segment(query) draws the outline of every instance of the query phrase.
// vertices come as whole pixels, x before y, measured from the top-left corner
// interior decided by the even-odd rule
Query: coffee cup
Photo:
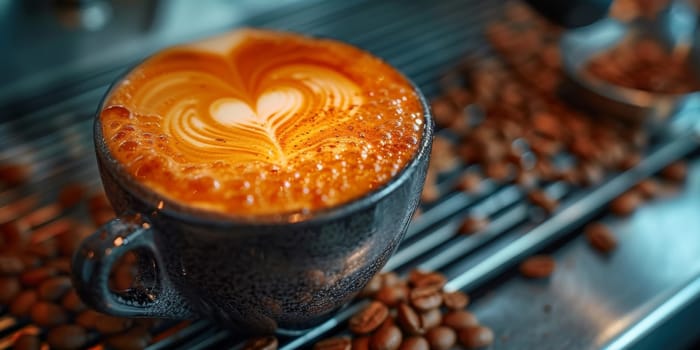
[[[427,170],[433,133],[433,124],[428,105],[418,89],[406,80],[422,110],[420,136],[411,157],[388,181],[356,198],[328,207],[258,215],[240,215],[189,205],[163,194],[130,173],[110,148],[99,112],[94,125],[94,141],[99,169],[105,191],[118,216],[83,241],[73,260],[73,276],[77,292],[86,303],[101,312],[126,317],[154,317],[179,319],[208,318],[223,326],[248,333],[265,333],[280,329],[291,332],[306,329],[325,320],[346,303],[381,269],[400,243],[418,203]],[[113,291],[109,285],[110,272],[118,260],[129,251],[138,257],[138,277],[136,285],[125,291]],[[108,100],[124,81],[118,81],[105,96],[100,110],[104,112]]]

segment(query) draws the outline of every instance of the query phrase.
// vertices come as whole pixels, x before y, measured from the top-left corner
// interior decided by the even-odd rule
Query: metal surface
[[[484,324],[494,328],[498,340],[494,348],[624,348],[632,344],[650,349],[659,344],[675,349],[690,340],[673,334],[699,334],[700,324],[691,321],[700,290],[697,282],[700,277],[700,223],[697,213],[700,209],[700,164],[696,160],[688,187],[682,195],[652,203],[627,220],[606,217],[620,237],[620,249],[608,258],[596,254],[577,233],[584,223],[603,212],[607,201],[672,161],[696,150],[699,144],[693,136],[660,135],[642,162],[630,171],[612,175],[599,187],[582,189],[555,182],[545,186],[549,194],[562,201],[562,209],[549,218],[523,200],[525,193],[517,187],[484,180],[480,194],[472,195],[450,192],[460,173],[473,167],[460,166],[455,171],[440,178],[441,199],[425,208],[424,214],[412,224],[404,242],[386,267],[403,273],[414,267],[442,270],[450,279],[449,287],[474,292],[473,309]],[[439,76],[460,61],[467,52],[487,52],[480,28],[499,12],[502,1],[387,1],[301,2],[278,6],[252,18],[230,18],[197,25],[188,33],[181,24],[168,38],[174,42],[244,24],[292,30],[349,41],[387,59],[414,80],[429,97],[437,94]],[[30,182],[22,188],[0,188],[0,223],[23,217],[51,203],[62,185],[75,180],[99,189],[91,140],[91,117],[106,86],[127,64],[170,42],[166,40],[129,51],[127,46],[115,65],[74,66],[74,78],[59,90],[49,85],[27,89],[37,99],[12,100],[0,108],[0,163],[22,163],[30,166]],[[242,339],[204,320],[190,323],[162,322],[152,333],[173,332],[151,344],[150,349],[240,348]],[[546,281],[526,281],[512,273],[512,267],[524,257],[542,249],[553,251],[561,263],[553,277]],[[331,320],[298,337],[280,337],[282,349],[308,348],[319,337],[345,332],[343,322],[363,305],[359,302],[344,308]],[[486,231],[472,236],[456,236],[459,222],[471,212],[489,216],[492,223]],[[187,17],[173,15],[168,9],[158,11],[163,24],[186,18],[201,22],[220,2],[216,1],[188,7]],[[26,320],[16,320],[0,311],[0,344],[8,344],[15,331],[32,327]],[[685,119],[695,123],[698,117],[688,112]],[[63,213],[81,221],[86,219],[74,213]]]

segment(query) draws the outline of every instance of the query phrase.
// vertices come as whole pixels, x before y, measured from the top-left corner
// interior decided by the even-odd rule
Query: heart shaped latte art
[[[156,55],[138,66],[110,93],[100,116],[104,135],[115,158],[136,178],[165,196],[204,208],[239,214],[277,213],[325,207],[358,197],[386,182],[402,169],[417,149],[421,135],[423,118],[421,104],[411,85],[397,72],[380,60],[363,51],[335,41],[314,39],[286,33],[246,30],[167,50]]]

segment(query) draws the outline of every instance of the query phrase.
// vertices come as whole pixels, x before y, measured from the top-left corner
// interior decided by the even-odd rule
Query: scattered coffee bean
[[[410,273],[408,277],[408,281],[411,286],[415,288],[426,287],[442,288],[447,282],[446,276],[436,272],[430,272],[422,271],[418,269],[413,269]]]
[[[135,329],[124,333],[110,336],[106,339],[105,344],[109,349],[130,350],[134,350],[143,349],[147,347],[150,341],[150,336],[146,330]]]
[[[547,193],[541,190],[534,190],[528,193],[528,200],[533,204],[543,209],[550,214],[554,212],[558,206],[558,202],[554,199],[550,197]]]
[[[459,310],[463,309],[468,305],[469,301],[469,296],[463,292],[459,291],[452,292],[443,292],[443,302],[444,306],[451,310]]]
[[[675,182],[683,182],[687,176],[688,169],[687,168],[687,163],[682,160],[673,163],[664,168],[660,173],[661,177],[668,180]]]
[[[473,326],[463,329],[459,330],[459,339],[462,345],[463,345],[469,349],[479,348],[488,346],[492,344],[494,340],[494,335],[491,329],[483,326]]]
[[[455,186],[456,190],[462,191],[473,194],[475,194],[479,192],[481,188],[481,184],[482,178],[476,172],[470,171],[461,175]]]
[[[370,279],[370,280],[360,292],[357,297],[367,297],[375,295],[382,287],[382,277],[379,273]]]
[[[29,316],[31,308],[38,301],[38,296],[36,290],[25,290],[19,293],[11,302],[9,311],[13,315],[17,317],[24,317]]]
[[[455,344],[457,339],[457,335],[455,331],[451,328],[443,326],[439,326],[434,328],[427,332],[425,337],[429,344],[431,350],[448,350],[452,348]]]
[[[642,197],[646,199],[651,199],[656,197],[660,194],[662,190],[658,182],[651,178],[647,178],[638,183],[635,187],[635,190],[639,192]]]
[[[609,206],[611,212],[616,215],[621,216],[627,216],[633,213],[642,203],[642,197],[637,191],[631,190],[624,193],[612,201]]]
[[[490,221],[487,217],[475,216],[470,216],[465,219],[461,224],[459,228],[459,233],[467,235],[477,233],[486,229],[489,225]]]
[[[428,342],[424,337],[418,336],[412,336],[403,340],[399,349],[402,350],[432,350]]]
[[[53,303],[40,301],[32,306],[30,310],[30,314],[33,321],[38,325],[44,327],[54,327],[67,322],[68,316],[66,312],[59,306]]]
[[[99,332],[103,334],[114,334],[122,332],[126,330],[132,326],[134,320],[125,318],[108,315],[104,314],[100,314],[97,318],[95,324],[95,329]]]
[[[420,311],[426,311],[440,307],[442,303],[442,295],[439,287],[431,286],[427,286],[425,287],[418,287],[411,290],[409,296],[411,304],[415,308]]]
[[[0,277],[0,304],[5,305],[9,304],[12,299],[21,292],[21,288],[20,284],[17,279],[18,278],[13,277]]]
[[[400,330],[397,326],[388,323],[380,327],[370,339],[370,350],[397,350],[401,344],[402,340],[402,334]]]
[[[364,336],[362,337],[358,337],[352,340],[352,347],[351,345],[352,350],[369,350],[370,348],[370,337],[368,336]]]
[[[465,310],[454,310],[456,311],[451,311],[445,314],[442,319],[442,324],[453,329],[458,330],[468,327],[473,326],[478,324],[476,317],[471,313]]]
[[[0,182],[4,183],[10,186],[17,186],[21,185],[27,181],[29,177],[30,171],[29,167],[25,165],[17,164],[0,164]]]
[[[57,258],[50,261],[45,264],[45,266],[53,268],[55,268],[59,273],[69,275],[71,272],[71,263],[70,258],[66,257],[62,257],[64,258]]]
[[[55,301],[62,298],[72,287],[71,280],[69,277],[63,276],[58,276],[46,280],[39,285],[38,289],[38,295],[41,300],[50,301]]]
[[[438,309],[434,309],[429,311],[421,313],[420,315],[422,327],[426,330],[431,329],[441,324],[443,317],[442,312]]]
[[[38,335],[24,333],[18,337],[15,341],[13,345],[14,350],[41,350],[41,341]]]
[[[59,194],[58,199],[59,204],[64,208],[69,208],[73,207],[82,201],[85,194],[85,188],[81,184],[73,183],[75,184],[70,184],[64,187]]]
[[[584,231],[587,239],[590,245],[599,251],[603,253],[607,253],[615,249],[617,245],[617,240],[608,227],[601,223],[591,223],[585,227]]]
[[[20,277],[21,284],[27,287],[33,287],[38,285],[44,281],[57,275],[58,271],[55,267],[44,266],[25,271]]]
[[[428,182],[428,178],[426,176],[426,181],[423,188],[421,195],[421,201],[425,203],[430,203],[436,201],[440,196],[440,192],[436,184],[432,180]]]
[[[418,313],[416,313],[408,304],[402,303],[398,305],[396,318],[398,323],[405,332],[412,335],[422,335],[425,331],[422,325],[422,321]]]
[[[0,276],[14,276],[20,274],[24,269],[24,264],[21,259],[15,256],[0,256]]]
[[[431,108],[435,121],[437,125],[445,127],[449,125],[454,121],[456,114],[455,115],[456,110],[450,101],[445,98],[439,98],[431,101]]]
[[[529,258],[522,262],[519,267],[520,273],[524,276],[530,278],[545,278],[550,276],[554,272],[556,264],[553,258],[549,256],[543,255],[537,255]]]
[[[83,311],[88,308],[82,301],[75,290],[70,290],[63,298],[61,304],[65,309],[71,312],[78,313]]]
[[[243,350],[276,350],[278,347],[278,341],[276,337],[272,336],[266,336],[264,337],[254,338],[250,340],[244,345]]]
[[[400,277],[394,272],[386,272],[381,274],[382,282],[382,287],[391,287],[396,286],[402,284],[402,281]]]
[[[85,329],[76,325],[62,325],[50,330],[47,337],[47,341],[51,348],[60,350],[79,349],[83,347],[87,342],[87,333]]]
[[[366,334],[371,332],[378,328],[388,317],[389,313],[387,306],[380,302],[374,301],[354,316],[349,321],[349,327],[352,332],[356,334]]]
[[[333,337],[335,338],[330,338],[322,340],[318,342],[313,346],[313,350],[351,350],[352,346],[351,340],[347,337]]]
[[[82,312],[76,317],[75,322],[79,325],[87,329],[91,330],[96,328],[96,324],[101,314],[93,310],[88,309]]]
[[[408,300],[408,288],[404,286],[400,285],[396,285],[392,286],[384,286],[375,294],[374,299],[390,307],[395,307],[400,303],[404,301]]]

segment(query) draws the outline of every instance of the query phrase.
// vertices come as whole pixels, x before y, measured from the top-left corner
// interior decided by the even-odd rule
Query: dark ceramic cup
[[[425,98],[415,89],[421,100],[425,117],[422,138],[415,154],[406,167],[384,186],[354,201],[335,207],[310,213],[248,218],[237,218],[182,206],[161,197],[133,179],[111,155],[103,137],[99,117],[95,119],[94,138],[98,163],[105,191],[119,216],[83,241],[73,259],[73,278],[78,293],[87,304],[105,313],[130,317],[156,317],[182,319],[204,317],[235,330],[247,333],[263,333],[281,329],[286,331],[303,330],[323,321],[352,298],[382,267],[401,241],[419,201],[428,165],[433,133],[433,122]],[[125,291],[113,291],[109,285],[109,274],[114,265],[126,252],[134,252],[138,258],[139,276],[135,287]]]

